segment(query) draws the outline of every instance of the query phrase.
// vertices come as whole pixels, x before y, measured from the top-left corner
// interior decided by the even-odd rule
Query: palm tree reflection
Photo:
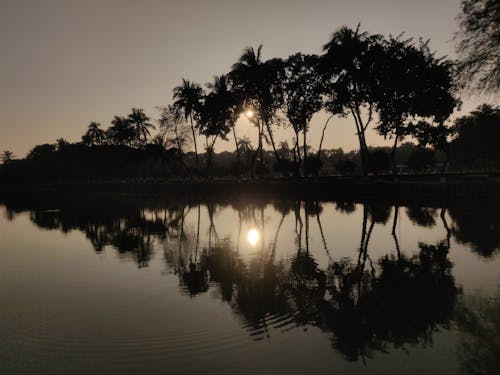
[[[40,227],[67,232],[76,228],[83,232],[98,253],[112,247],[125,259],[132,259],[141,267],[146,267],[152,258],[159,241],[163,247],[163,256],[169,270],[178,276],[181,293],[194,297],[210,290],[212,296],[228,304],[252,339],[261,340],[276,333],[299,328],[316,327],[330,335],[332,346],[349,361],[366,360],[376,352],[422,344],[431,344],[433,334],[440,328],[448,329],[454,316],[456,303],[461,291],[451,274],[452,266],[448,258],[451,236],[460,241],[473,242],[488,255],[499,247],[490,235],[485,239],[477,239],[478,231],[469,227],[477,222],[495,227],[499,222],[498,215],[474,221],[458,208],[438,211],[431,208],[408,208],[407,215],[417,225],[426,226],[435,225],[439,217],[446,232],[446,239],[434,244],[420,243],[415,254],[409,255],[401,248],[396,228],[403,211],[399,206],[343,203],[338,201],[335,206],[313,201],[282,200],[271,203],[234,201],[230,205],[220,201],[210,201],[202,204],[198,201],[175,202],[159,199],[133,201],[116,198],[71,199],[63,200],[59,198],[40,204],[32,201],[27,209],[23,200],[4,200],[8,218],[15,219],[15,214],[29,209],[31,221]],[[331,251],[321,219],[329,209],[348,214],[361,210],[359,247],[347,258],[341,258]],[[238,232],[236,243],[222,235],[224,229],[217,224],[216,214],[224,209],[232,209],[238,213]],[[396,253],[388,249],[387,255],[374,256],[369,246],[373,232],[385,229],[394,239]],[[250,242],[260,249],[250,253],[240,254],[242,223],[255,230]],[[293,248],[289,249],[280,244],[280,236],[286,223],[292,225],[288,233],[294,234]],[[319,231],[320,243],[309,237],[315,226]],[[277,218],[275,227],[270,226],[272,214]],[[320,265],[321,254],[326,263]],[[336,225],[335,221],[329,221],[328,226]],[[55,211],[49,207],[61,207]],[[388,224],[392,212],[392,223]]]

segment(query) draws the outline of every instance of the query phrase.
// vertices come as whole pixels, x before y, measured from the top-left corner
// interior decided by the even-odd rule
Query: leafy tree
[[[427,121],[420,121],[415,125],[411,125],[410,130],[411,134],[417,139],[421,148],[425,148],[427,146],[432,146],[436,150],[443,151],[446,156],[442,171],[444,173],[447,171],[450,157],[450,145],[448,139],[455,132],[454,128],[448,126],[441,122],[436,125]]]
[[[299,132],[303,132],[303,159],[307,160],[307,132],[312,116],[322,108],[323,81],[321,76],[318,71],[318,57],[314,55],[306,55],[298,53],[289,57],[284,63],[284,67],[281,80],[283,95],[283,111],[287,117],[295,133],[295,147],[297,166],[298,171],[301,163],[299,136]],[[304,166],[303,173],[306,174],[305,165],[304,161]]]
[[[155,129],[155,126],[153,124],[149,123],[150,119],[144,112],[144,109],[132,108],[132,112],[128,116],[128,121],[134,128],[136,140],[135,140],[138,145],[144,145],[147,141],[147,140],[151,135],[150,129]]]
[[[385,64],[381,64],[381,86],[377,93],[377,108],[381,119],[377,127],[379,134],[394,140],[391,152],[391,158],[393,173],[396,177],[396,153],[398,142],[413,132],[419,137],[424,133],[428,132],[428,123],[435,123],[441,126],[460,102],[452,94],[453,87],[452,76],[452,61],[445,59],[437,59],[430,50],[427,42],[415,45],[411,39],[402,40],[400,37],[392,38],[384,42],[385,52]],[[410,121],[417,118],[428,118],[428,122],[420,121],[415,125]],[[446,146],[432,140],[431,144],[445,150]],[[421,125],[424,129],[418,129]]]
[[[323,46],[325,52],[321,58],[321,68],[327,85],[327,89],[335,100],[335,112],[340,111],[344,108],[351,113],[354,119],[359,143],[363,176],[368,174],[368,147],[366,141],[365,132],[373,119],[373,115],[376,105],[376,91],[380,86],[380,66],[383,62],[383,52],[382,37],[378,35],[371,35],[365,32],[360,32],[359,24],[355,31],[347,27],[343,27],[334,32],[329,42]],[[364,110],[367,116],[361,115]]]
[[[203,90],[199,84],[193,83],[183,78],[181,85],[174,88],[173,92],[174,106],[183,113],[186,121],[189,120],[190,124],[195,152],[197,172],[199,172],[199,158],[195,128],[195,120],[198,116],[199,108],[201,104],[202,97],[204,96]]]
[[[477,108],[468,115],[458,118],[455,122],[454,126],[457,136],[453,143],[455,153],[466,164],[470,165],[480,159],[493,161],[500,168],[500,150],[498,146],[498,139],[500,139],[500,107],[483,104]]]
[[[82,140],[85,145],[90,146],[99,145],[103,144],[106,138],[106,136],[105,131],[100,128],[100,123],[95,122],[91,122],[88,127],[87,132],[82,136]]]
[[[212,83],[208,83],[207,86],[216,97],[220,104],[220,110],[228,125],[231,129],[233,136],[237,158],[238,165],[241,165],[241,157],[239,149],[235,127],[238,119],[243,109],[242,102],[237,92],[233,91],[230,86],[230,81],[227,75],[223,75],[219,76],[214,76],[214,79]]]
[[[199,115],[200,133],[205,136],[207,157],[207,166],[212,178],[213,178],[213,162],[214,147],[217,139],[227,140],[227,135],[231,130],[231,124],[233,121],[233,114],[225,101],[226,97],[220,93],[214,91],[205,96],[204,101],[199,110]]]
[[[460,32],[456,33],[455,38],[458,42],[456,48],[457,52],[461,58],[458,64],[458,70],[459,76],[464,86],[475,91],[487,93],[496,93],[500,87],[500,3],[496,0],[462,0],[461,5],[461,12],[458,18],[460,28]]]

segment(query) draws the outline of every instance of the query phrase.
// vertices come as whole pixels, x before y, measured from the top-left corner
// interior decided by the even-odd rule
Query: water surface
[[[447,207],[339,201],[267,200],[251,201],[238,196],[230,199],[175,199],[162,196],[98,195],[31,196],[7,195],[0,198],[0,373],[88,374],[93,373],[202,373],[211,374],[332,373],[483,374],[499,373],[500,279],[500,213],[493,202],[473,203],[458,202]]]

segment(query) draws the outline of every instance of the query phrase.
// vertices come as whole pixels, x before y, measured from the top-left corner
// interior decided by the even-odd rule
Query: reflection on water
[[[249,230],[247,235],[247,239],[251,246],[255,247],[256,246],[258,241],[259,241],[260,235],[258,230],[254,228],[253,228]]]
[[[6,219],[14,225],[17,215],[29,214],[30,221],[38,227],[68,233],[73,230],[82,232],[99,255],[112,247],[121,260],[133,260],[141,269],[156,261],[163,262],[167,272],[176,276],[179,284],[178,291],[194,300],[204,295],[221,302],[231,310],[241,330],[245,331],[250,339],[246,345],[251,346],[280,334],[300,341],[300,333],[315,328],[327,336],[331,347],[347,363],[361,363],[367,366],[378,356],[419,348],[432,354],[435,337],[449,331],[457,332],[450,344],[456,356],[438,356],[434,361],[454,362],[449,366],[470,374],[497,373],[499,368],[499,297],[471,297],[477,288],[466,285],[467,277],[456,274],[450,258],[457,249],[463,248],[476,272],[481,272],[484,263],[497,262],[499,250],[500,217],[494,205],[479,207],[462,206],[444,207],[396,206],[379,203],[328,202],[285,200],[268,202],[226,201],[176,201],[152,197],[84,196],[78,199],[59,197],[27,202],[25,197],[8,196],[3,198]],[[487,276],[497,284],[499,273],[494,271]],[[276,362],[288,360],[285,352]],[[165,324],[187,324],[165,320]]]

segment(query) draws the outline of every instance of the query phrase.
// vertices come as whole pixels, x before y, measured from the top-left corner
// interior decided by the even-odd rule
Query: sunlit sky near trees
[[[132,107],[144,108],[150,117],[156,119],[159,112],[154,108],[171,103],[172,90],[183,77],[202,84],[211,81],[213,76],[228,72],[245,47],[263,45],[263,58],[282,57],[298,52],[319,54],[334,30],[343,25],[355,27],[359,21],[363,30],[384,35],[405,33],[409,37],[431,39],[430,46],[437,54],[455,57],[453,35],[458,28],[455,18],[459,11],[459,0],[367,0],[363,1],[353,0],[257,0],[251,1],[229,0],[145,0],[141,1],[119,0],[0,0],[0,150],[10,149],[19,157],[24,156],[35,144],[50,143],[61,137],[77,142],[91,121],[100,122],[105,129],[114,115],[127,115]],[[325,148],[343,148],[350,151],[357,147],[353,121],[349,118],[336,120],[327,133]],[[320,113],[313,118],[311,125],[311,146],[317,149],[322,125],[326,116]],[[249,136],[256,145],[256,129],[243,119],[237,126],[238,136]],[[468,112],[481,102],[482,98],[464,98],[463,112]],[[368,138],[370,145],[385,145],[383,138],[371,132]],[[234,150],[231,142],[219,142],[216,151]],[[277,133],[278,142],[290,137],[293,133],[289,130]]]

